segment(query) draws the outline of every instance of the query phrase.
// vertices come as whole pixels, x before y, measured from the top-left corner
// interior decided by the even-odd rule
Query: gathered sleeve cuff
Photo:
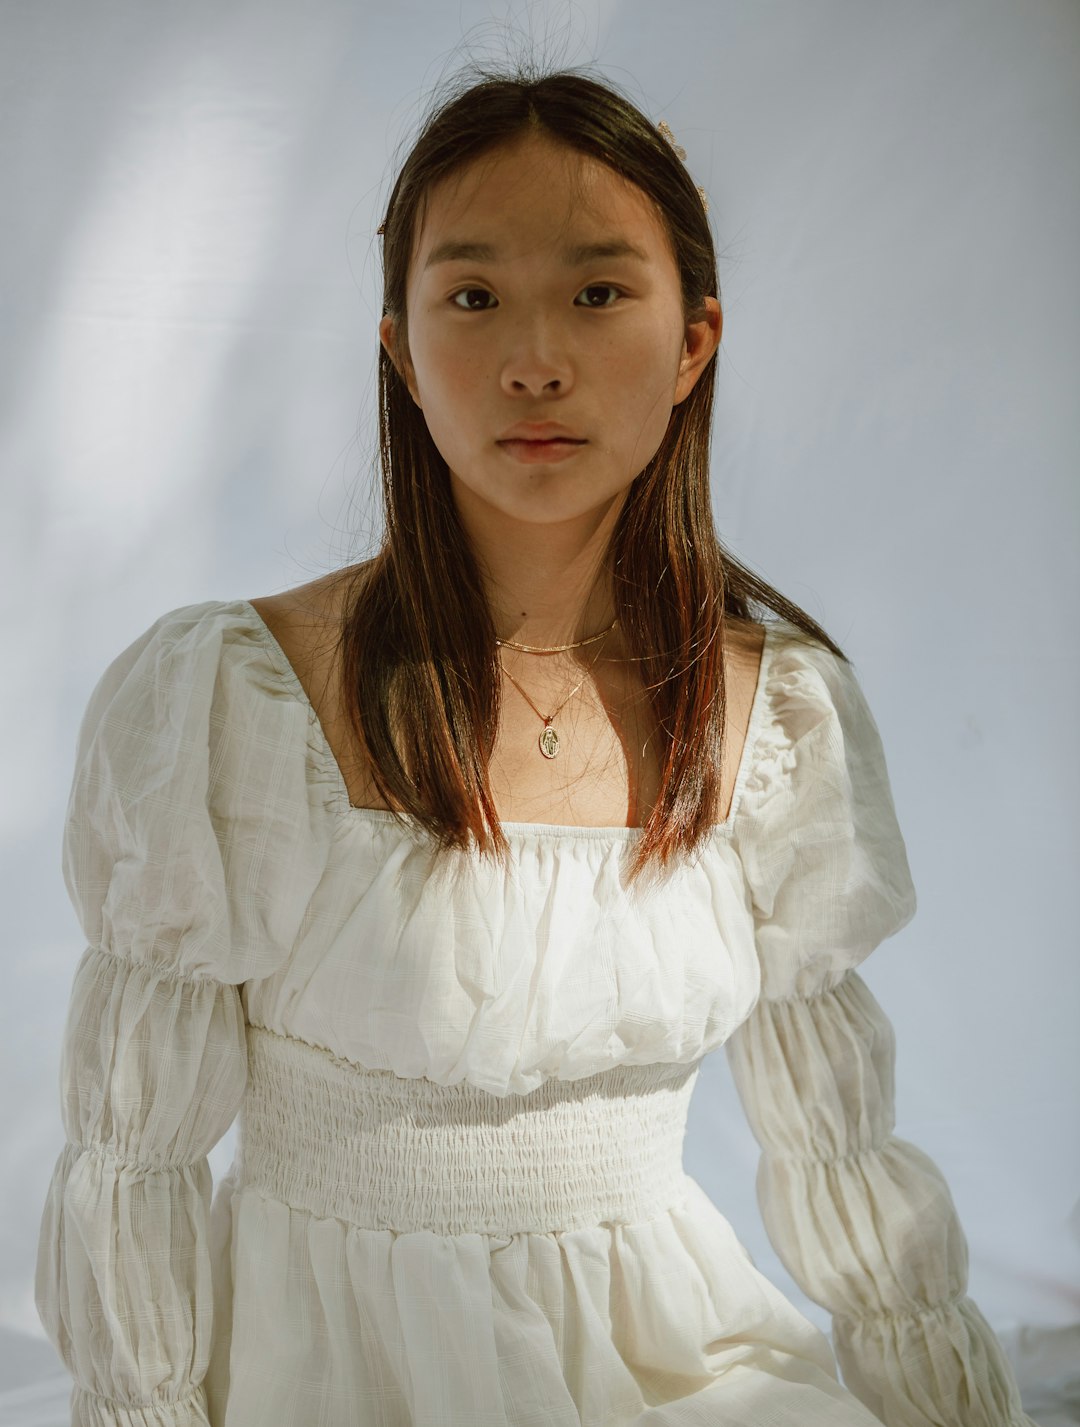
[[[87,944],[75,970],[63,1036],[60,1069],[61,1114],[67,1141],[53,1170],[40,1226],[34,1296],[41,1322],[73,1378],[72,1422],[98,1427],[209,1427],[203,1381],[210,1357],[213,1297],[208,1229],[212,1179],[206,1157],[236,1117],[248,1078],[242,982],[271,974],[293,945],[304,888],[315,889],[327,854],[330,828],[320,790],[307,777],[313,751],[304,710],[295,700],[258,697],[243,666],[248,653],[237,606],[190,606],[163,617],[113,661],[94,689],[80,726],[74,778],[64,827],[63,872]],[[287,878],[292,897],[274,896]]]
[[[915,895],[891,794],[880,736],[853,671],[826,649],[793,644],[774,658],[772,721],[741,812],[744,861],[753,904],[763,992],[755,1008],[724,1046],[741,1101],[761,1152],[756,1188],[764,1226],[777,1255],[804,1292],[833,1315],[833,1345],[846,1387],[890,1427],[1036,1427],[1023,1411],[1012,1368],[990,1326],[967,1294],[968,1248],[948,1186],[936,1164],[919,1147],[895,1135],[895,1039],[892,1026],[855,967],[915,914]]]

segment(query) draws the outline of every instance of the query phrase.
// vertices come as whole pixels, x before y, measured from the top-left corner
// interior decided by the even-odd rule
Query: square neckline
[[[335,799],[342,819],[388,825],[392,822],[404,831],[420,826],[411,813],[352,804],[344,777],[316,710],[281,644],[253,604],[246,597],[232,602],[247,613],[265,647],[275,669],[298,702],[306,709],[309,721],[316,732],[321,759],[333,778]],[[727,817],[711,826],[706,836],[727,835],[733,827],[751,765],[763,715],[764,693],[774,648],[775,623],[762,621],[764,635],[748,724]],[[518,821],[499,819],[503,832],[525,837],[589,838],[635,842],[644,833],[643,825],[583,825]]]

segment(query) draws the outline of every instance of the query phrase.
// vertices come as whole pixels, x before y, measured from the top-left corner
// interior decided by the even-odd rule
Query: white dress
[[[627,887],[623,859],[640,830],[508,823],[512,868],[458,852],[439,868],[420,828],[383,811],[353,808],[320,724],[281,648],[247,600],[190,604],[164,614],[106,668],[82,719],[63,845],[63,874],[88,944],[75,969],[60,1066],[65,1146],[55,1166],[41,1225],[36,1278],[37,1312],[73,1377],[72,1422],[93,1427],[577,1427],[1031,1427],[998,1340],[967,1293],[967,1247],[946,1182],[926,1154],[893,1134],[893,1029],[855,967],[914,916],[916,902],[877,729],[851,667],[781,622],[769,626],[732,809],[698,856],[643,889]],[[688,1106],[703,1056],[725,1045],[748,1120],[762,1148],[757,1189],[765,1228],[792,1277],[833,1315],[833,1344],[756,1267],[725,1217],[680,1164]],[[237,1154],[215,1187],[206,1156],[238,1116]]]

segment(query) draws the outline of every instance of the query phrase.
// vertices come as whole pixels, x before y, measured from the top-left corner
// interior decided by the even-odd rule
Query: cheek
[[[463,340],[461,334],[445,327],[425,341],[422,357],[417,359],[416,370],[422,387],[427,386],[435,398],[439,395],[454,396],[472,389],[483,379],[486,369],[483,354],[473,349],[468,341]]]
[[[671,352],[670,333],[657,332],[646,342],[613,350],[610,359],[604,366],[604,379],[610,393],[611,410],[622,414],[616,429],[622,429],[624,441],[632,443],[637,436],[658,429],[662,433],[668,423],[677,379],[679,353]]]

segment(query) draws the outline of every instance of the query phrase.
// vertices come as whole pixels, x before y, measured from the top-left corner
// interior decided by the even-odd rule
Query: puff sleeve
[[[67,1142],[53,1169],[40,1229],[35,1282],[35,1304],[47,1333],[73,1377],[71,1422],[89,1427],[175,1427],[209,1423],[203,1384],[214,1324],[208,1221],[213,1182],[206,1156],[234,1121],[245,1089],[248,1068],[241,983],[270,974],[287,955],[329,850],[320,792],[308,779],[309,729],[299,702],[255,687],[260,650],[234,605],[184,606],[162,617],[110,664],[91,694],[78,734],[75,771],[63,830],[64,881],[88,943],[75,970],[63,1036],[60,1069],[61,1112]]]
[[[738,845],[751,895],[762,993],[750,1016],[726,1043],[726,1054],[751,1128],[762,1150],[756,1185],[764,1226],[781,1261],[806,1294],[833,1314],[833,1346],[847,1388],[888,1427],[1036,1427],[1024,1413],[1012,1370],[994,1333],[967,1292],[968,1248],[947,1183],[935,1163],[916,1146],[894,1134],[894,1029],[855,967],[914,916],[916,899],[878,730],[853,669],[822,646],[793,639],[781,644],[768,674],[768,712],[739,814]]]

